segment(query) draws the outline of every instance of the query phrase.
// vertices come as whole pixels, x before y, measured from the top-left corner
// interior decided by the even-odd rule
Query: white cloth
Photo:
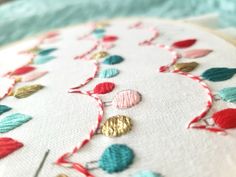
[[[140,47],[137,43],[150,36],[150,32],[146,30],[127,30],[129,25],[140,19],[133,20],[115,20],[107,30],[107,34],[117,35],[119,39],[109,53],[123,56],[125,61],[112,67],[120,69],[120,74],[116,77],[109,79],[103,79],[97,78],[87,85],[83,90],[91,90],[98,82],[109,81],[116,83],[116,89],[111,93],[100,97],[105,101],[111,100],[117,92],[127,89],[133,89],[139,91],[142,95],[142,102],[133,108],[122,110],[118,110],[113,107],[105,107],[105,118],[119,114],[126,115],[132,118],[134,126],[132,131],[127,135],[117,138],[109,138],[98,134],[88,145],[73,158],[76,161],[83,163],[94,160],[98,160],[105,148],[114,143],[126,144],[135,151],[135,161],[129,168],[121,173],[109,175],[101,170],[91,171],[98,177],[112,177],[129,176],[140,170],[149,169],[161,173],[167,177],[236,177],[236,157],[235,153],[236,141],[236,130],[229,130],[229,135],[222,136],[205,131],[189,130],[186,127],[190,120],[201,112],[205,105],[207,95],[197,83],[188,78],[179,75],[157,72],[160,66],[171,62],[169,53],[156,47]],[[4,114],[1,118],[12,113],[19,112],[33,116],[32,120],[18,128],[0,136],[13,138],[24,143],[24,147],[0,161],[0,177],[6,177],[33,176],[46,150],[50,148],[51,152],[41,172],[40,177],[55,176],[59,173],[65,173],[71,177],[83,177],[75,171],[59,167],[53,164],[57,158],[65,152],[72,151],[73,147],[87,137],[89,131],[96,121],[97,115],[97,104],[89,97],[78,94],[67,94],[68,89],[84,81],[93,71],[93,67],[88,61],[73,61],[74,56],[80,54],[94,44],[90,42],[79,42],[76,38],[89,31],[89,26],[79,26],[63,30],[59,41],[49,45],[60,49],[55,53],[56,59],[37,67],[43,70],[48,70],[49,74],[31,83],[20,83],[16,87],[34,83],[45,85],[45,89],[27,98],[19,100],[13,97],[6,98],[0,103],[13,107],[12,111]],[[196,28],[189,24],[166,22],[153,19],[147,20],[143,19],[144,24],[150,24],[156,26],[160,31],[160,35],[155,42],[169,45],[176,41],[194,37],[199,41],[189,49],[206,48],[214,51],[207,56],[195,60],[201,65],[191,73],[199,75],[207,69],[214,67],[236,67],[236,51],[234,46],[214,35]],[[221,82],[206,82],[214,92],[225,87],[235,86],[236,76],[231,79]],[[229,107],[235,107],[235,105],[219,101],[214,104],[214,112]],[[15,46],[11,46],[12,50],[21,48],[22,42]],[[193,61],[181,58],[181,62]],[[109,68],[109,66],[101,64],[101,68]],[[9,59],[5,54],[5,59]]]

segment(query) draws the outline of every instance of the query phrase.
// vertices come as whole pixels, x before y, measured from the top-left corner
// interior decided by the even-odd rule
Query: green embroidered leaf
[[[48,55],[58,49],[54,48],[49,48],[47,49],[40,49],[38,53],[40,55]]]
[[[0,105],[0,115],[12,109],[12,108],[9,107],[5,105]]]
[[[100,74],[99,75],[100,78],[109,78],[117,76],[119,74],[119,70],[114,68],[110,68],[108,69],[102,70]]]
[[[212,68],[205,71],[202,75],[203,79],[216,82],[218,81],[222,81],[232,78],[236,72],[236,68],[227,68],[224,67],[220,68]]]
[[[227,102],[229,102],[236,103],[236,87],[227,87],[229,88],[225,88],[219,91],[218,94],[221,98],[223,100]]]
[[[44,55],[40,56],[40,55],[36,57],[33,62],[35,63],[33,64],[43,64],[48,62],[56,58],[53,56],[48,55]]]
[[[1,120],[0,121],[0,133],[5,133],[18,127],[32,119],[32,117],[28,115],[17,113],[15,114],[13,114],[6,117]]]
[[[112,64],[117,64],[123,61],[124,60],[123,57],[117,55],[113,55],[108,57],[103,61],[103,64],[114,65]]]

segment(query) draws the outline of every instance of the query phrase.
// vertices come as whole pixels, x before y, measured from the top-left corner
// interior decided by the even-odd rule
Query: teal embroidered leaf
[[[39,49],[41,50],[37,53],[40,55],[48,55],[58,49],[54,48],[49,48],[47,49]]]
[[[122,57],[118,55],[114,55],[107,57],[103,62],[103,64],[114,65],[112,64],[117,64],[123,61],[124,60],[123,57]]]
[[[12,108],[5,105],[0,105],[0,115],[12,109]]]
[[[5,133],[10,131],[18,127],[32,119],[32,117],[31,116],[19,113],[15,113],[15,114],[10,115],[6,117],[1,120],[0,121],[0,133]]]
[[[102,70],[100,74],[99,75],[100,78],[109,78],[117,76],[119,74],[119,70],[114,68],[110,68],[108,69]]]
[[[134,157],[134,153],[132,149],[131,150],[128,146],[121,144],[114,144],[106,148],[101,157],[99,160],[99,167],[105,171],[109,173],[121,172],[122,171],[128,168],[133,162]]]
[[[54,56],[46,55],[39,56],[41,55],[37,56],[34,60],[34,64],[43,64],[48,62],[56,58]]]
[[[236,87],[227,87],[229,88],[225,88],[219,91],[218,94],[221,98],[223,100],[227,102],[229,102],[236,103]]]
[[[212,68],[205,71],[202,75],[203,79],[216,82],[218,81],[222,81],[232,78],[236,72],[236,68],[229,68],[224,67],[220,68]]]
[[[154,172],[147,170],[144,170],[140,171],[131,177],[164,177],[159,173]]]

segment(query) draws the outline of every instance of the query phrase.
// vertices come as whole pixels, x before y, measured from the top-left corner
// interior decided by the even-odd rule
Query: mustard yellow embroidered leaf
[[[35,93],[45,87],[39,84],[34,84],[36,85],[30,85],[24,86],[20,88],[19,88],[14,92],[14,96],[19,99],[28,97],[29,96]]]

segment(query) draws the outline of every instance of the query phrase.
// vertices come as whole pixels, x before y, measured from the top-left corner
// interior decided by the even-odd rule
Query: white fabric
[[[200,113],[205,106],[206,94],[198,84],[189,79],[182,76],[168,73],[158,73],[158,69],[161,65],[170,63],[170,54],[164,50],[153,47],[140,47],[137,43],[151,35],[147,30],[127,30],[129,25],[140,19],[134,20],[115,20],[107,30],[107,34],[113,34],[119,37],[116,46],[108,53],[122,55],[126,59],[122,63],[112,66],[120,70],[120,74],[116,77],[109,79],[103,79],[97,78],[82,89],[91,90],[98,83],[104,81],[113,81],[116,85],[115,91],[102,97],[103,101],[111,100],[118,91],[132,89],[139,91],[142,95],[142,102],[133,108],[122,110],[118,110],[113,107],[105,107],[105,118],[119,114],[130,116],[133,120],[134,127],[130,133],[119,138],[109,138],[98,134],[73,160],[83,163],[93,160],[98,160],[104,149],[114,143],[126,144],[132,148],[136,155],[134,163],[125,172],[109,175],[101,170],[91,171],[96,177],[114,177],[129,176],[140,170],[151,170],[162,173],[165,177],[236,177],[236,157],[235,153],[236,141],[236,130],[229,130],[229,136],[222,136],[205,131],[191,130],[185,128],[192,118]],[[88,97],[78,94],[71,94],[67,93],[68,88],[78,85],[93,73],[93,65],[85,61],[73,61],[74,56],[81,53],[91,46],[93,42],[80,42],[75,39],[89,30],[89,25],[64,29],[58,43],[47,45],[60,48],[56,53],[56,59],[42,65],[36,66],[40,69],[50,71],[47,75],[28,84],[37,83],[45,85],[45,89],[27,98],[19,100],[13,97],[6,98],[0,103],[13,107],[12,111],[4,114],[0,118],[13,113],[19,112],[33,116],[31,121],[12,131],[0,135],[2,137],[11,137],[24,143],[24,147],[0,161],[0,177],[6,177],[33,176],[47,148],[51,150],[48,158],[41,172],[39,177],[52,177],[60,173],[65,173],[71,177],[80,177],[84,176],[72,170],[59,167],[53,164],[57,158],[65,152],[71,151],[75,145],[80,143],[87,135],[92,126],[95,125],[98,110],[95,101]],[[208,32],[202,31],[189,24],[166,22],[152,19],[143,20],[144,24],[150,24],[156,26],[160,31],[160,37],[155,41],[159,43],[170,44],[176,41],[188,38],[197,38],[197,43],[191,49],[204,48],[213,49],[212,53],[203,58],[195,59],[201,65],[191,73],[199,75],[204,71],[212,67],[236,67],[236,51],[234,46]],[[221,82],[206,82],[214,92],[225,87],[235,86],[236,76],[231,79]],[[229,107],[235,107],[235,105],[219,101],[214,104],[214,111]],[[18,50],[23,44],[19,43],[15,46]],[[109,66],[101,64],[101,68],[109,68]],[[194,61],[181,59],[180,61]],[[21,83],[17,87],[27,84]]]

